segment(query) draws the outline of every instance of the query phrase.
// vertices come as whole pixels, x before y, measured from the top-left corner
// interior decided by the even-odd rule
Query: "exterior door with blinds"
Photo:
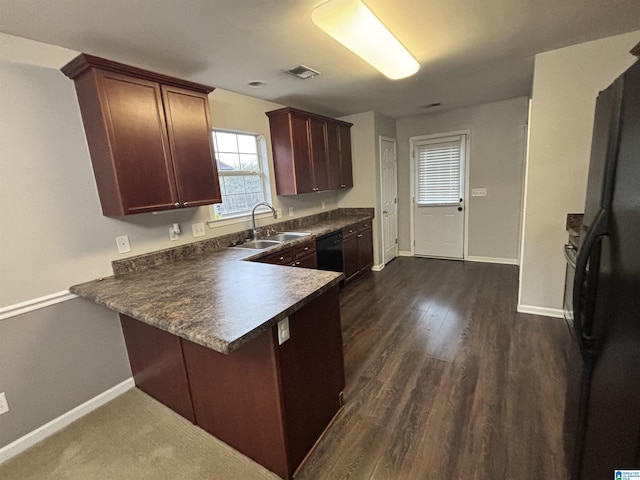
[[[413,143],[413,155],[415,179],[414,194],[414,247],[415,255],[422,256],[462,259],[464,255],[464,192],[465,154],[466,134],[420,140],[416,139]]]

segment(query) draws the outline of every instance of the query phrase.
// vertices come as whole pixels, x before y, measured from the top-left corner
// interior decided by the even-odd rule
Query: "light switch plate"
[[[115,238],[118,250],[119,253],[123,254],[131,251],[129,240],[127,235],[123,235]]]
[[[473,188],[471,191],[472,198],[473,197],[482,197],[487,196],[487,189],[485,188]]]
[[[197,224],[192,224],[193,237],[200,237],[205,235],[205,230],[204,223],[195,223]]]

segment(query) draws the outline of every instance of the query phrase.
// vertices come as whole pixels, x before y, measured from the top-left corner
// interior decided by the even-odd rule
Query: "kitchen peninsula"
[[[72,292],[119,312],[133,374],[138,387],[204,429],[282,477],[291,478],[341,407],[344,376],[338,290],[344,275],[340,273],[251,262],[278,250],[371,218],[373,213],[356,210],[349,215],[336,210],[293,226],[311,235],[263,252],[240,248],[218,248],[236,241],[228,236],[187,245],[173,249],[114,262],[116,276],[71,287]],[[291,337],[282,342],[283,333]],[[245,231],[235,235],[243,239]]]

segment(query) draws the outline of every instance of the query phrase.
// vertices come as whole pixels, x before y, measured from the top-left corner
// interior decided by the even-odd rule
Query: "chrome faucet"
[[[256,240],[258,239],[258,232],[256,228],[256,224],[255,213],[256,209],[261,206],[264,206],[270,209],[273,213],[274,220],[275,219],[277,219],[277,213],[274,207],[270,204],[266,202],[260,202],[256,204],[255,204],[251,212],[252,220],[253,239]]]

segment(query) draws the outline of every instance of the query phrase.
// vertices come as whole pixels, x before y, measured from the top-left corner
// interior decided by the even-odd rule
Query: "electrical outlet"
[[[487,196],[487,189],[485,188],[473,188],[471,192],[471,195],[475,197],[478,196]]]
[[[171,241],[177,241],[179,238],[179,234],[172,228],[174,227],[170,227],[169,230],[169,237]]]
[[[118,250],[119,253],[123,254],[131,251],[129,240],[127,235],[123,235],[115,238]]]
[[[290,217],[294,216],[294,209],[293,207],[289,207],[289,215]]]
[[[198,237],[205,236],[205,230],[204,223],[195,223],[197,224],[192,224],[193,237]]]
[[[1,415],[8,412],[9,408],[5,393],[3,392],[1,393],[0,394],[0,415]]]
[[[321,210],[323,210],[327,207],[326,206],[324,199],[321,203]]]
[[[281,208],[276,208],[276,212],[277,218],[282,218],[283,215],[282,210]]]
[[[286,317],[278,322],[278,339],[279,345],[283,344],[285,341],[289,340],[290,336],[289,323],[289,317]]]

